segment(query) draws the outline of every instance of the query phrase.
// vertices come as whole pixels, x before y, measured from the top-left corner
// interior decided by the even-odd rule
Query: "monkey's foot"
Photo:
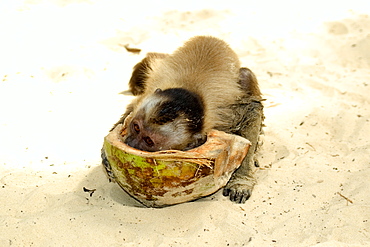
[[[236,175],[234,174],[233,178],[231,179],[223,190],[223,195],[229,197],[231,201],[238,203],[243,203],[250,198],[255,182],[253,178],[248,178],[248,176],[244,176]]]

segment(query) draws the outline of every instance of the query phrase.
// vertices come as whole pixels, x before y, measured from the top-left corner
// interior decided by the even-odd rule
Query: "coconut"
[[[187,151],[169,150],[154,152],[149,152],[138,150],[127,145],[123,142],[126,131],[125,125],[119,124],[105,137],[102,152],[103,163],[105,167],[110,180],[116,182],[131,196],[146,206],[151,207],[162,207],[195,200],[199,198],[207,196],[215,192],[226,185],[234,171],[240,166],[243,159],[246,155],[250,146],[250,142],[246,139],[240,136],[225,133],[221,131],[215,130],[210,131],[207,136],[207,141],[202,145],[198,147]]]

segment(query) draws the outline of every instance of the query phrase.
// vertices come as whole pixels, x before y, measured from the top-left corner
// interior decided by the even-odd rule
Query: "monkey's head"
[[[196,94],[181,88],[173,88],[162,90],[158,89],[152,94],[143,99],[139,105],[135,107],[131,121],[128,124],[126,137],[124,142],[134,148],[146,151],[157,151],[174,149],[177,150],[187,150],[198,146],[204,143],[206,139],[206,135],[203,131],[204,107],[201,98]]]

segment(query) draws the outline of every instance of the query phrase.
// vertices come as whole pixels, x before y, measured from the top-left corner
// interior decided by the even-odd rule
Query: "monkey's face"
[[[178,150],[182,150],[186,149],[189,144],[192,140],[191,136],[188,132],[181,128],[175,123],[169,123],[161,125],[154,124],[146,121],[142,116],[136,116],[129,124],[126,136],[125,143],[134,148],[146,151],[157,151],[174,149]]]
[[[127,124],[127,133],[125,137],[125,143],[134,148],[146,151],[157,151],[174,149],[177,150],[187,150],[200,145],[205,141],[205,136],[201,132],[201,127],[194,132],[194,122],[182,109],[178,107],[174,101],[163,95],[163,91],[156,91],[154,94],[148,97],[139,104],[133,112],[132,120]],[[200,124],[202,123],[202,119],[198,119]]]

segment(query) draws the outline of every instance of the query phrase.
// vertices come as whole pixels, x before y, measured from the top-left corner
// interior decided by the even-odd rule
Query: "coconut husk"
[[[120,124],[105,137],[102,152],[103,163],[111,180],[117,182],[126,192],[146,206],[151,207],[161,207],[191,201],[211,194],[225,186],[234,171],[240,166],[243,159],[247,154],[250,143],[248,140],[242,137],[215,130],[210,131],[207,136],[207,141],[202,145],[198,147],[187,151],[171,150],[152,152],[148,152],[135,149],[125,144],[123,140],[125,133],[125,129],[124,125]]]

